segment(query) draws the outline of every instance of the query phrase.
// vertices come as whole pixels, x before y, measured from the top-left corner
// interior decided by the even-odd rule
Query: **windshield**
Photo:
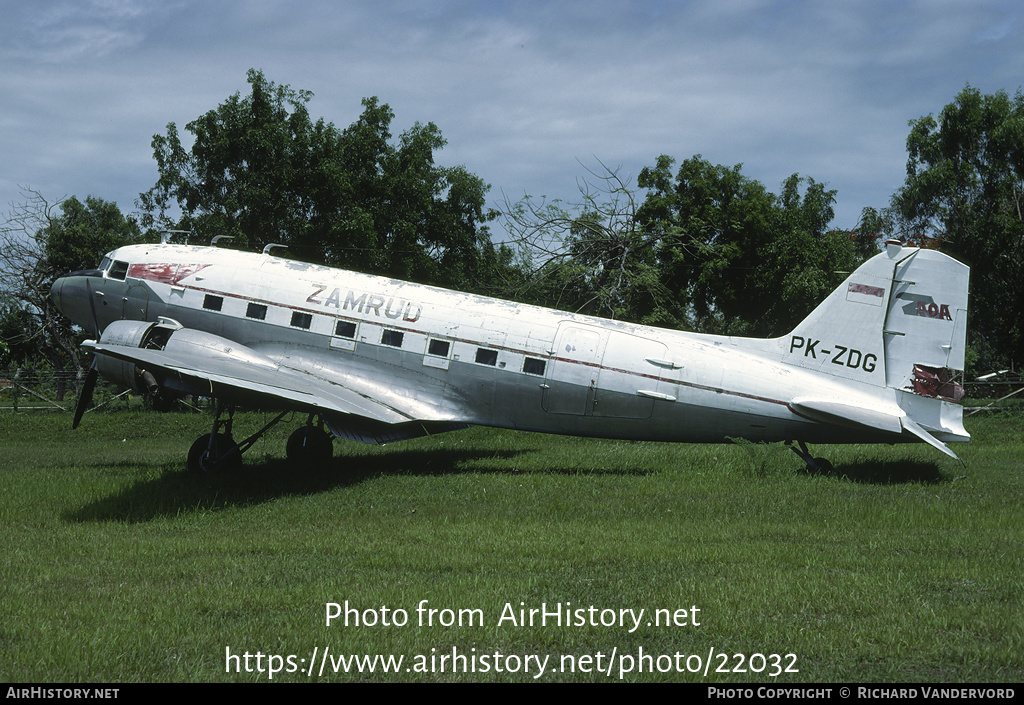
[[[126,262],[114,260],[107,273],[107,277],[112,279],[121,280],[125,279],[128,269],[128,263]]]

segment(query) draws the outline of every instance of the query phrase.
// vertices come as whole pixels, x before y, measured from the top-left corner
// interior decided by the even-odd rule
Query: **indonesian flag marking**
[[[848,285],[847,300],[878,306],[883,305],[885,294],[885,288],[857,283],[851,283]]]

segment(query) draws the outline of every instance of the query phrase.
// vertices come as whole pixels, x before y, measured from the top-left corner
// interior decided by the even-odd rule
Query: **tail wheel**
[[[815,466],[816,471],[823,474],[830,474],[834,473],[834,466],[830,461],[824,458],[813,458],[813,462]]]
[[[225,457],[226,453],[236,445],[232,437],[225,433],[215,434],[211,445],[211,434],[206,434],[198,438],[189,449],[187,464],[189,471],[198,474],[206,474],[235,471],[241,467],[241,454],[237,451]]]
[[[810,453],[806,445],[803,441],[797,441],[799,449],[790,445],[792,441],[786,441],[787,445],[806,463],[809,471],[813,473],[831,474],[835,471],[831,462],[824,458],[813,458]]]
[[[314,463],[324,463],[330,461],[333,455],[333,437],[325,431],[310,425],[306,425],[297,429],[290,436],[286,445],[286,454],[289,460],[303,464]]]

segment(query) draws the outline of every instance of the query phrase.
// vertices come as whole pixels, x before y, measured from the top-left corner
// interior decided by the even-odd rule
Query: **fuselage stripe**
[[[180,279],[171,285],[178,288],[244,301],[282,308],[288,310],[322,316],[333,319],[358,323],[369,322],[403,332],[418,334],[459,343],[474,345],[503,352],[556,362],[585,366],[604,371],[669,383],[701,391],[705,391],[789,407],[789,402],[781,400],[715,387],[645,373],[606,366],[595,362],[552,356],[546,357],[536,353],[504,346],[488,345],[469,339],[450,336],[435,336],[418,328],[373,322],[366,319],[334,314],[317,309],[281,303],[275,301],[244,296],[231,292],[180,283]],[[163,278],[153,276],[152,281],[167,283]],[[149,269],[140,269],[141,272],[150,273]],[[147,280],[151,278],[143,276],[137,278]],[[161,265],[148,265],[153,268]],[[218,313],[212,311],[206,313]]]

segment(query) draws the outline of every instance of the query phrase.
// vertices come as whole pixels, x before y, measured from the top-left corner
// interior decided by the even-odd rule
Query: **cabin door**
[[[564,321],[559,327],[556,334],[554,352],[547,367],[547,378],[542,403],[545,411],[557,414],[588,415],[593,413],[601,370],[601,363],[606,334],[600,329]]]

